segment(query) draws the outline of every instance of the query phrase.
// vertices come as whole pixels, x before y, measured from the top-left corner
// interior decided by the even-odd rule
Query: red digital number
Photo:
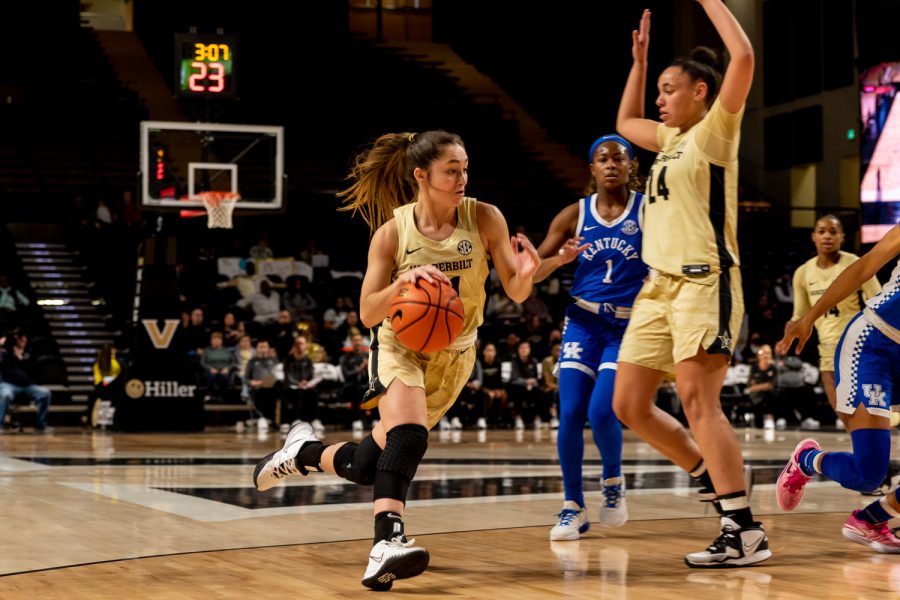
[[[223,91],[225,87],[225,68],[220,62],[210,62],[209,64],[202,62],[196,61],[191,63],[191,67],[199,72],[190,75],[188,82],[190,90],[196,92],[205,92],[218,93]],[[214,85],[205,86],[198,82],[207,78]]]

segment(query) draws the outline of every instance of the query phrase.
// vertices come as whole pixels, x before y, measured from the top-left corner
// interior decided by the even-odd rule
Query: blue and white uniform
[[[611,223],[603,219],[596,210],[596,194],[580,199],[576,233],[590,246],[579,255],[571,293],[575,302],[567,308],[559,361],[560,425],[557,443],[565,490],[565,499],[584,506],[582,471],[584,448],[583,434],[585,422],[590,422],[593,437],[602,457],[603,481],[621,477],[622,428],[611,407],[618,354],[634,301],[649,270],[641,258],[642,236],[639,218],[643,194],[630,191],[623,213]],[[607,495],[607,506],[611,497]]]
[[[641,259],[642,235],[638,217],[643,197],[642,193],[630,192],[626,207],[615,221],[607,222],[596,211],[596,194],[580,200],[576,235],[584,238],[583,243],[591,244],[579,257],[571,294],[576,302],[567,309],[559,365],[560,369],[572,368],[580,370],[594,379],[601,368],[615,368],[618,347],[625,330],[633,302],[649,270]]]
[[[864,310],[847,325],[837,349],[835,363],[835,380],[837,395],[837,411],[853,414],[859,404],[863,404],[871,414],[889,417],[891,405],[900,401],[893,396],[893,384],[900,374],[900,259],[881,293],[867,300]]]

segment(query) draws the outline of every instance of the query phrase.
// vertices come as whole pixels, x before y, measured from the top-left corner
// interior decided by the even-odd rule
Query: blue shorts
[[[894,382],[900,372],[900,346],[877,329],[860,312],[847,326],[836,349],[835,362],[835,380],[837,399],[836,410],[843,413],[852,414],[861,403],[871,415],[890,417],[890,407],[894,402],[892,391]]]
[[[562,369],[567,368],[577,369],[594,378],[599,370],[606,368],[615,369],[621,342],[629,319],[616,317],[614,312],[595,314],[574,304],[567,307],[558,367]]]

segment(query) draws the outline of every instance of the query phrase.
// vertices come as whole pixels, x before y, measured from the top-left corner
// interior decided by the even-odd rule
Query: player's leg
[[[620,343],[616,340],[605,347],[602,354],[596,382],[591,395],[589,407],[589,419],[594,440],[602,459],[602,491],[604,498],[600,513],[600,524],[606,527],[618,527],[627,522],[628,514],[625,496],[625,480],[622,470],[622,453],[623,437],[620,423],[613,410],[613,395],[617,366],[616,362]]]
[[[596,377],[596,367],[600,358],[600,349],[596,336],[591,333],[591,323],[588,318],[570,314],[587,312],[577,307],[570,307],[565,322],[558,366],[559,370],[560,408],[557,447],[564,487],[564,503],[556,524],[550,531],[550,540],[576,540],[589,529],[590,523],[585,507],[583,489],[582,470],[584,450],[584,427],[587,420],[587,408]]]

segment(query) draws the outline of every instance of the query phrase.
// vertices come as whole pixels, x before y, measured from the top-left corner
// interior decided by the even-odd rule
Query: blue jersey
[[[894,332],[882,331],[894,340],[900,333],[900,260],[898,260],[889,280],[884,286],[881,293],[869,299],[866,304],[867,310],[875,314],[879,320]],[[877,328],[882,329],[876,319],[872,319]],[[897,335],[890,335],[896,331]]]
[[[579,263],[575,273],[571,296],[590,302],[630,307],[639,291],[648,272],[648,268],[641,259],[642,235],[638,216],[644,194],[631,191],[622,214],[612,222],[602,219],[596,210],[595,194],[579,200],[579,213],[576,236],[584,236],[583,243],[591,244],[577,259]]]

